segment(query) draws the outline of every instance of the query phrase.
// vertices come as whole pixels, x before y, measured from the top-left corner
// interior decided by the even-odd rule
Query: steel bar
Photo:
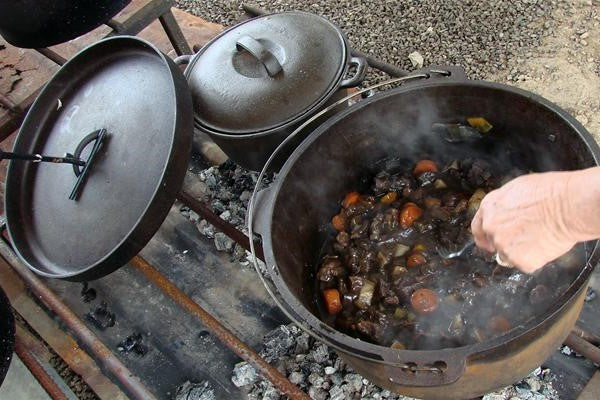
[[[573,329],[572,332],[574,334],[591,343],[595,345],[600,345],[600,336],[599,336],[580,327],[576,325]]]
[[[366,59],[368,64],[372,67],[386,73],[392,77],[401,77],[409,75],[409,72],[393,65],[385,62],[377,58],[355,49],[351,49],[352,55],[358,57],[362,57]],[[257,6],[248,4],[242,4],[242,7],[245,12],[251,16],[258,16],[270,13],[269,12]]]
[[[57,370],[51,366],[50,361],[52,359],[53,355],[43,343],[26,328],[21,326],[21,322],[17,321],[16,326],[16,336],[23,344],[26,349],[36,360],[44,371],[52,380],[68,400],[77,400],[77,397],[65,381],[59,374]]]
[[[309,399],[308,395],[294,385],[283,375],[275,368],[269,364],[246,344],[238,338],[216,319],[151,265],[138,255],[129,263],[138,270],[150,281],[188,312],[198,318],[208,330],[210,330],[220,341],[237,355],[249,363],[262,375],[267,379],[281,392],[293,399]]]
[[[600,348],[596,347],[591,343],[585,340],[579,336],[571,332],[567,338],[565,339],[564,344],[568,346],[578,353],[592,361],[597,364],[600,364]]]
[[[7,263],[4,259],[0,257],[0,283],[10,300],[11,304],[16,311],[30,326],[74,372],[80,376],[101,399],[122,400],[129,399],[118,387],[105,376],[94,361],[59,324],[56,320],[50,317],[46,311],[42,309],[40,305],[31,298],[23,282],[17,274]],[[4,229],[3,234],[7,233]]]
[[[178,56],[186,54],[192,54],[192,51],[189,46],[180,28],[178,23],[173,14],[171,9],[160,16],[159,19],[162,26],[174,49]]]
[[[247,250],[250,251],[250,245],[248,236],[241,232],[234,226],[213,213],[212,210],[201,202],[197,200],[187,193],[183,191],[178,195],[178,199],[188,207],[228,236]],[[256,243],[255,246],[257,257],[264,262],[264,257],[261,243]]]
[[[46,391],[51,398],[55,400],[68,400],[68,398],[40,364],[35,357],[30,351],[28,347],[25,343],[22,335],[17,335],[15,343],[15,352],[26,366],[35,378]]]
[[[33,293],[53,312],[59,317],[81,343],[88,348],[106,370],[110,372],[126,391],[135,398],[146,400],[155,399],[155,397],[139,380],[98,338],[50,289],[23,264],[6,242],[0,239],[0,253],[18,274]]]
[[[54,51],[48,48],[36,48],[35,50],[60,66],[64,65],[67,61],[67,59],[63,57]]]

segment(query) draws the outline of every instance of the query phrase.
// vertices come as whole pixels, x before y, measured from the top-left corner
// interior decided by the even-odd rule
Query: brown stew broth
[[[466,158],[439,165],[432,162],[420,162],[410,170],[397,172],[384,170],[375,175],[367,192],[347,194],[338,213],[332,220],[332,233],[325,246],[315,277],[317,288],[316,298],[322,319],[340,331],[369,342],[400,349],[435,349],[460,346],[480,342],[502,334],[544,311],[568,288],[584,264],[585,254],[583,246],[578,246],[565,256],[532,275],[521,273],[517,269],[501,267],[493,261],[493,257],[474,247],[463,257],[444,261],[437,253],[437,247],[456,249],[471,239],[470,223],[484,195],[508,180],[527,171],[512,171],[509,176],[493,175],[485,161]]]

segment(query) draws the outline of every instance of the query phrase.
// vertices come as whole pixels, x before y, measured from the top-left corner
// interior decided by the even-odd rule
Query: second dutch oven
[[[260,170],[273,151],[298,125],[336,97],[340,89],[357,86],[363,81],[367,64],[365,59],[351,56],[349,45],[342,32],[329,21],[317,15],[304,12],[286,12],[267,15],[246,21],[227,30],[215,38],[194,55],[180,57],[175,61],[181,64],[188,63],[185,74],[193,96],[196,126],[211,137],[231,159],[243,167],[253,170]],[[301,136],[280,158],[284,162],[295,146],[302,140]],[[356,70],[351,77],[344,79],[352,65]]]

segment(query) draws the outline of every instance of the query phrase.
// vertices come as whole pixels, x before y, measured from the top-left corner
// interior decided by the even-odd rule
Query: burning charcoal
[[[589,287],[588,287],[585,298],[585,301],[588,302],[593,301],[596,297],[596,293],[593,288]]]
[[[323,344],[317,346],[314,350],[310,352],[310,356],[311,355],[313,360],[318,363],[323,363],[328,360],[329,356],[329,352],[328,347]]]
[[[118,344],[117,350],[123,353],[129,353],[133,351],[136,355],[143,356],[148,352],[148,347],[142,343],[143,338],[141,334],[137,333],[132,333],[134,334],[130,335]]]
[[[240,387],[248,385],[253,384],[258,381],[259,377],[256,371],[249,363],[245,362],[240,362],[235,365],[233,372],[233,375],[231,379],[236,387]]]
[[[565,355],[569,356],[574,355],[575,352],[568,346],[565,345],[560,348],[560,352]]]
[[[537,392],[541,389],[541,385],[540,380],[534,377],[527,377],[529,378],[525,378],[524,382],[527,383],[531,391],[536,392]]]
[[[284,325],[267,334],[264,339],[264,349],[261,354],[265,359],[268,362],[278,359],[287,354],[296,344],[291,329],[298,329],[297,327],[293,326],[290,328]]]
[[[341,387],[342,386],[335,385],[329,390],[330,400],[344,400],[347,398],[344,392]]]
[[[303,373],[295,371],[296,372],[292,372],[288,377],[288,378],[292,384],[299,385],[303,383],[305,379],[305,377]]]
[[[302,333],[296,340],[296,344],[295,351],[297,353],[303,353],[307,352],[310,346],[310,342],[311,340],[310,336],[306,333]]]
[[[327,367],[325,367],[324,371],[326,375],[331,375],[338,371],[337,370],[337,369],[333,367],[329,366]]]
[[[217,232],[214,236],[214,242],[215,246],[218,251],[228,251],[234,248],[235,242],[230,238],[228,236],[221,232]]]
[[[263,392],[262,400],[280,400],[281,396],[281,395],[277,389],[273,387],[270,383],[268,383],[265,388]]]
[[[326,391],[319,387],[315,386],[311,386],[309,389],[308,393],[311,399],[316,400],[326,400],[328,394]]]
[[[321,387],[321,386],[325,380],[323,377],[316,373],[312,373],[308,376],[307,380],[310,384],[316,387]]]
[[[81,291],[81,295],[83,302],[88,303],[94,300],[95,300],[97,294],[96,293],[95,289],[91,288],[88,288],[88,282],[83,282],[83,287]]]
[[[205,220],[201,220],[196,224],[197,228],[202,235],[207,237],[210,238],[215,238],[216,228]]]
[[[216,400],[214,390],[208,381],[198,383],[194,383],[187,381],[177,388],[175,400]]]
[[[100,305],[95,309],[91,311],[86,314],[85,318],[90,322],[98,329],[102,331],[109,327],[114,326],[115,322],[115,314],[109,311],[107,302],[102,301]]]

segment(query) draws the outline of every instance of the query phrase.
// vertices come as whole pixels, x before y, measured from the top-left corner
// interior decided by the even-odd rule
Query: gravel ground
[[[368,1],[320,0],[307,1],[297,0],[259,0],[251,2],[269,11],[301,10],[313,12],[326,17],[339,26],[347,35],[354,47],[405,69],[415,69],[407,56],[416,50],[424,57],[424,64],[443,64],[462,65],[470,78],[486,78],[525,57],[541,43],[541,39],[553,33],[554,22],[549,18],[557,7],[566,7],[571,2],[540,0],[497,1],[491,0],[478,1],[466,0],[405,0]],[[228,26],[233,25],[242,18],[241,2],[226,0],[176,0],[178,7],[209,20]],[[368,81],[378,80],[377,74],[371,73]]]

